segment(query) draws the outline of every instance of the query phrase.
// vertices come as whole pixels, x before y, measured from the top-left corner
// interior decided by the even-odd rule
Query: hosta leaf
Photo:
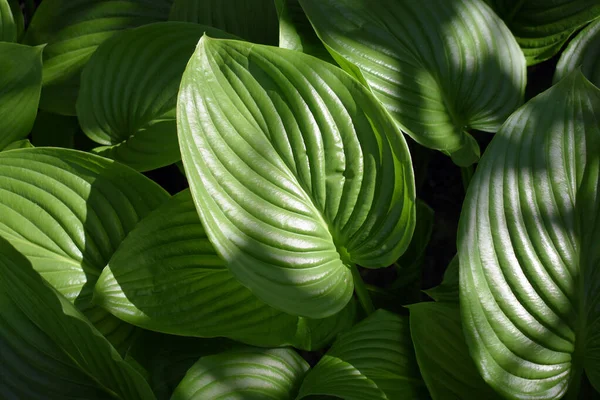
[[[145,380],[126,363],[109,343],[71,303],[44,282],[33,269],[29,261],[20,254],[4,239],[0,238],[0,353],[2,357],[2,378],[0,382],[0,392],[5,399],[57,399],[61,398],[96,399],[116,398],[121,399],[153,399],[154,395]]]
[[[223,38],[232,36],[211,27],[179,22],[163,22],[147,25],[120,33],[103,43],[90,59],[82,74],[80,92],[77,104],[77,113],[82,130],[93,140],[107,146],[95,150],[100,154],[142,171],[153,169],[171,164],[181,159],[177,139],[175,113],[177,94],[182,75],[187,63],[203,33]]]
[[[455,256],[450,263],[444,273],[443,280],[439,286],[426,290],[425,291],[426,294],[436,301],[443,302],[459,303],[459,260],[457,256]]]
[[[278,20],[274,0],[174,0],[169,19],[173,21],[190,22],[217,28],[254,43],[277,45],[278,41]]]
[[[26,137],[33,126],[37,111],[40,95],[42,75],[42,56],[43,46],[33,47],[17,44],[0,42],[0,150],[15,141]]]
[[[427,391],[419,373],[410,334],[408,317],[402,317],[383,310],[378,310],[346,333],[341,334],[329,351],[307,375],[301,387],[298,399],[311,395],[325,395],[334,396],[348,400],[371,400],[422,399],[426,397]]]
[[[485,400],[502,399],[483,380],[470,356],[464,337],[461,324],[460,310],[457,304],[427,302],[410,305],[410,329],[420,370],[426,384],[433,399],[446,400],[487,399]]]
[[[31,140],[36,147],[51,147],[74,148],[75,144],[75,136],[81,131],[76,117],[67,116],[51,113],[43,110],[39,110],[35,122],[31,131]]]
[[[190,400],[219,399],[246,400],[260,400],[264,399],[285,400],[294,398],[309,366],[293,349],[265,349],[248,347],[201,358],[189,369],[186,375],[173,393],[172,400]]]
[[[563,45],[575,31],[589,22],[600,16],[600,5],[597,0],[522,0],[518,1],[510,0],[486,0],[505,21],[521,47],[529,65],[540,63],[558,53]]]
[[[414,230],[414,180],[407,145],[394,124],[373,96],[353,78],[328,63],[294,51],[227,40],[213,40],[204,35],[184,74],[178,102],[178,127],[183,161],[197,209],[211,241],[237,279],[267,304],[289,313],[314,318],[325,318],[342,310],[352,295],[353,287],[350,263],[356,263],[368,267],[387,267],[404,251]]]
[[[23,30],[23,16],[19,5],[18,0],[0,0],[0,42],[17,42]]]
[[[168,194],[151,181],[135,171],[106,159],[86,153],[71,150],[34,148],[0,153],[0,236],[7,240],[29,259],[35,269],[55,288],[78,307],[119,350],[123,349],[132,333],[133,327],[120,321],[102,309],[91,304],[93,288],[101,272],[120,243],[142,218],[168,198]]]
[[[495,137],[478,167],[464,203],[459,232],[460,284],[460,302],[467,343],[481,373],[490,385],[506,397],[522,399],[558,399],[569,389],[576,395],[583,367],[595,386],[599,388],[600,324],[600,125],[600,90],[587,81],[580,71],[576,71],[513,114]]]
[[[78,92],[81,71],[99,44],[121,30],[166,20],[168,16],[172,0],[44,0],[36,11],[24,39],[25,44],[35,45],[47,43],[44,53],[43,86],[40,108],[60,114],[76,115],[75,106]]]
[[[557,65],[554,77],[554,83],[555,83],[567,76],[578,67],[580,67],[585,76],[594,84],[600,88],[600,19],[597,19],[588,26],[577,35],[562,54],[560,59]]]
[[[143,328],[177,335],[207,337],[223,336],[254,345],[270,347],[290,345],[307,350],[318,349],[329,343],[337,333],[350,328],[354,321],[355,309],[354,301],[341,312],[324,320],[311,320],[282,313],[261,301],[237,281],[214,250],[199,220],[190,192],[186,190],[175,196],[139,223],[123,242],[104,270],[95,288],[94,303],[100,305],[121,319]]]
[[[383,0],[375,2],[366,0],[299,0],[319,36],[342,67],[364,79],[406,133],[422,145],[451,155],[455,163],[468,166],[479,158],[479,146],[468,132],[471,128],[494,133],[522,100],[525,84],[525,62],[520,49],[506,26],[482,0]]]

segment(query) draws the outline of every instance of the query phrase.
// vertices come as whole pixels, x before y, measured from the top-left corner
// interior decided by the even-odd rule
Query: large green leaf
[[[40,95],[42,75],[42,56],[43,46],[33,47],[17,44],[0,42],[0,151],[12,142],[26,137],[33,126],[37,111]]]
[[[424,146],[449,154],[458,165],[470,165],[479,158],[479,146],[467,130],[476,129],[494,133],[509,115],[522,101],[525,85],[525,61],[520,49],[506,26],[482,0],[382,0],[374,2],[367,0],[299,0],[321,39],[341,66],[365,81],[407,134]]]
[[[507,397],[518,399],[559,399],[568,389],[575,396],[584,367],[594,387],[600,387],[600,228],[600,90],[587,81],[580,71],[576,71],[545,92],[536,97],[510,117],[491,143],[470,185],[461,217],[459,233],[460,283],[460,302],[467,343],[481,373],[491,386]]]
[[[309,366],[296,352],[290,349],[264,349],[247,347],[201,358],[189,369],[186,375],[173,394],[171,400],[198,400],[211,399],[256,400],[270,399],[277,400],[289,400],[294,398]]]
[[[94,302],[125,321],[143,328],[177,335],[207,337],[223,336],[258,346],[272,347],[290,345],[307,350],[315,350],[327,345],[339,332],[348,329],[354,323],[355,307],[354,301],[339,313],[324,320],[311,320],[283,313],[265,304],[237,281],[214,250],[199,220],[190,192],[186,190],[175,196],[139,223],[123,242],[104,270],[96,286]]]
[[[81,71],[98,45],[119,31],[167,19],[172,0],[44,0],[36,11],[24,39],[25,44],[34,45],[48,43],[44,52],[43,87],[40,107],[46,110],[67,115],[76,115],[75,106],[78,92]]]
[[[557,65],[554,77],[554,84],[568,75],[577,68],[580,67],[585,76],[594,84],[600,88],[600,19],[597,19],[577,35],[562,54],[560,59]]]
[[[216,28],[223,30],[251,42],[272,45],[278,45],[278,20],[274,0],[174,0],[169,19],[175,21],[191,22]]]
[[[71,150],[34,148],[0,153],[0,236],[7,240],[29,259],[35,269],[55,288],[78,307],[119,350],[123,350],[134,328],[122,322],[91,302],[94,286],[103,269],[120,243],[145,215],[168,199],[168,194],[147,178],[128,168],[97,156]]]
[[[410,335],[408,317],[402,317],[383,310],[378,310],[346,333],[342,334],[327,353],[307,375],[301,387],[298,399],[312,395],[325,395],[334,396],[348,400],[401,400],[426,398],[428,392],[420,375]]]
[[[0,382],[0,393],[3,399],[101,399],[114,398],[126,400],[145,400],[154,398],[152,391],[144,379],[124,361],[110,344],[75,307],[46,283],[32,267],[29,261],[20,254],[4,239],[0,238],[0,353],[2,357],[2,378]]]
[[[106,146],[95,150],[100,154],[142,171],[153,169],[171,164],[181,160],[177,139],[175,111],[178,90],[185,67],[203,32],[213,37],[228,38],[232,36],[211,27],[179,22],[161,22],[129,30],[116,35],[102,44],[90,59],[82,74],[80,92],[77,102],[77,113],[82,130],[93,140]]]
[[[17,0],[0,0],[0,41],[5,42],[17,42],[23,30],[23,16],[19,4]]]
[[[200,217],[211,241],[237,279],[268,305],[289,313],[314,318],[324,318],[343,310],[352,295],[353,285],[350,264],[355,263],[368,267],[384,267],[396,260],[407,246],[414,229],[415,208],[414,180],[407,146],[400,132],[374,97],[358,82],[339,69],[325,62],[295,51],[228,40],[216,40],[203,36],[184,74],[178,102],[178,127],[183,161]]]
[[[540,63],[558,53],[563,45],[575,31],[594,19],[600,17],[600,5],[597,0],[486,0],[504,20],[511,30],[522,49],[529,65]]]
[[[427,302],[410,305],[410,329],[417,359],[421,373],[431,395],[434,400],[453,400],[482,399],[489,400],[502,399],[483,380],[470,356],[464,337],[461,325],[460,311],[457,304]]]

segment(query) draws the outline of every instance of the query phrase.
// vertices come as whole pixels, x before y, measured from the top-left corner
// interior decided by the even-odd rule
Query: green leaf
[[[65,116],[48,112],[40,109],[31,132],[31,140],[36,147],[51,147],[74,148],[75,144],[75,136],[81,132],[77,118],[69,116]]]
[[[0,0],[0,42],[17,42],[23,30],[23,17],[17,0]]]
[[[33,47],[17,44],[0,42],[0,90],[0,150],[15,141],[26,137],[33,126],[37,111],[40,95],[42,75],[42,53],[44,46]]]
[[[589,25],[574,38],[562,54],[557,65],[554,77],[554,83],[556,83],[571,73],[571,72],[580,67],[584,75],[596,86],[600,88],[600,18]]]
[[[95,150],[99,154],[116,160],[140,171],[151,170],[177,162],[181,158],[177,138],[175,112],[178,89],[187,63],[203,33],[216,37],[227,38],[233,37],[217,29],[195,24],[176,22],[160,22],[125,31],[104,42],[92,56],[83,71],[77,106],[78,121],[86,135],[95,141],[106,146]]]
[[[34,147],[28,139],[24,139],[22,140],[16,141],[10,144],[3,149],[3,151],[5,151],[17,149],[30,148]]]
[[[458,237],[460,265],[460,302],[467,343],[482,375],[491,386],[506,397],[517,399],[558,399],[569,390],[569,397],[576,396],[583,368],[596,388],[600,387],[600,247],[600,127],[600,90],[587,81],[580,71],[575,72],[532,100],[512,115],[495,137],[478,167],[463,206]]]
[[[203,36],[184,74],[178,101],[178,129],[183,161],[197,209],[209,238],[236,278],[264,302],[287,313],[313,318],[325,318],[343,310],[352,295],[353,285],[349,264],[355,263],[368,267],[386,267],[397,259],[407,246],[414,229],[415,210],[414,180],[407,146],[400,132],[374,97],[352,77],[328,63],[295,51],[228,40],[216,40]]]
[[[419,373],[410,334],[408,317],[402,317],[383,310],[378,310],[346,333],[342,334],[327,353],[307,375],[301,387],[298,399],[311,395],[327,395],[339,397],[348,400],[371,400],[422,399],[427,397],[427,391]]]
[[[53,289],[34,271],[30,262],[5,240],[0,237],[0,352],[2,356],[2,377],[0,391],[5,399],[52,399],[65,398],[102,399],[110,398],[127,399],[154,399],[154,395],[145,380],[123,360],[110,344],[71,303]]]
[[[189,190],[185,190],[154,211],[134,228],[115,253],[96,284],[94,302],[126,322],[151,330],[185,336],[212,337],[223,336],[257,346],[272,347],[289,345],[306,350],[316,350],[330,343],[338,333],[351,327],[355,317],[355,303],[351,302],[344,310],[324,320],[311,320],[283,313],[264,303],[238,282],[214,250],[199,219]]]
[[[502,21],[480,0],[381,0],[376,2],[365,0],[300,0],[300,3],[321,39],[341,66],[364,81],[401,126],[402,130],[422,145],[451,155],[454,162],[462,166],[468,166],[479,159],[479,146],[468,130],[473,129],[494,133],[514,109],[522,103],[526,79],[525,60],[516,42]]]
[[[431,395],[434,400],[451,400],[482,399],[491,400],[502,399],[483,380],[469,354],[462,330],[460,312],[458,304],[425,302],[409,306],[410,312],[410,329],[417,359],[421,373]]]
[[[190,22],[217,28],[254,43],[277,45],[278,41],[278,22],[276,8],[273,0],[174,0],[169,19],[173,21]]]
[[[559,52],[564,44],[574,32],[596,18],[600,17],[600,5],[597,0],[501,0],[486,0],[504,20],[512,32],[523,51],[528,65],[534,65],[550,58]]]
[[[455,256],[448,266],[444,274],[442,283],[438,286],[424,291],[431,298],[438,302],[442,302],[459,303],[459,261],[458,256]]]
[[[294,398],[309,366],[293,349],[262,349],[249,347],[200,358],[188,371],[186,375],[173,394],[170,400],[188,400],[221,399],[244,400],[260,400],[264,399],[285,400]]]
[[[84,66],[99,45],[119,31],[167,19],[172,0],[45,0],[38,7],[25,36],[24,43],[34,45],[48,43],[44,52],[43,87],[40,103],[40,108],[60,114],[69,115],[76,115],[75,106],[79,88],[80,75]]]
[[[133,170],[97,156],[72,150],[33,148],[0,153],[0,236],[9,241],[20,252],[27,257],[35,269],[56,289],[79,308],[104,335],[122,352],[135,328],[122,322],[91,302],[94,286],[103,269],[120,243],[145,215],[168,199],[168,194],[151,181]]]

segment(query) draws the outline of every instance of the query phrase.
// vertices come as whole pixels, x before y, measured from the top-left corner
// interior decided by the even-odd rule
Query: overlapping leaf
[[[121,319],[146,329],[186,336],[213,337],[220,336],[232,338],[250,344],[269,347],[288,345],[307,350],[319,349],[333,340],[336,334],[349,328],[354,321],[355,307],[354,301],[337,314],[324,320],[310,320],[283,313],[265,304],[237,281],[214,250],[199,220],[190,192],[186,190],[164,204],[139,223],[123,242],[112,258],[99,279],[95,289],[94,303],[100,305]]]
[[[35,269],[54,287],[81,310],[121,351],[132,332],[133,327],[122,322],[91,302],[93,287],[101,272],[120,243],[145,215],[168,199],[168,195],[157,185],[133,170],[97,156],[72,150],[35,148],[0,153],[0,236],[6,239],[20,252],[27,257]]]
[[[343,310],[352,295],[353,287],[350,263],[356,263],[368,267],[382,267],[391,264],[406,248],[414,229],[414,179],[406,143],[391,119],[373,96],[358,82],[342,71],[325,62],[298,52],[228,40],[213,40],[204,35],[184,74],[178,102],[178,129],[183,161],[197,209],[208,236],[237,279],[268,305],[289,313],[314,318],[325,318]]]
[[[24,38],[24,43],[32,45],[48,43],[44,53],[43,88],[40,107],[46,110],[67,115],[76,115],[75,106],[78,92],[81,71],[98,45],[121,30],[166,20],[168,16],[172,0],[44,0],[38,8]]]
[[[145,380],[125,362],[108,342],[72,304],[45,283],[33,269],[29,261],[6,241],[0,237],[0,353],[2,357],[2,378],[0,382],[0,392],[5,399],[47,399],[66,398],[105,399],[109,397],[121,399],[153,399],[154,395]]]
[[[196,24],[176,22],[162,22],[144,26],[121,33],[103,43],[90,59],[82,74],[80,92],[77,103],[77,112],[81,128],[91,139],[106,146],[95,150],[100,154],[142,171],[153,169],[174,163],[180,159],[176,130],[175,111],[178,88],[186,65],[203,33],[216,37],[233,37],[217,29]]]
[[[469,165],[479,158],[479,146],[467,130],[471,128],[494,133],[508,116],[521,103],[525,85],[525,61],[520,49],[506,26],[482,0],[383,0],[375,2],[366,0],[299,0],[319,36],[342,67],[364,79],[378,98],[409,135],[424,146],[446,152],[459,165]]]
[[[584,75],[594,84],[600,88],[600,18],[593,22],[576,36],[562,54],[560,59],[557,65],[554,77],[554,83],[567,76],[576,69],[580,67]]]
[[[23,31],[24,25],[23,17],[18,0],[0,0],[0,42],[17,42]]]
[[[546,92],[536,97],[510,117],[490,145],[471,183],[461,217],[459,237],[460,279],[460,300],[467,343],[480,371],[489,384],[506,397],[525,399],[559,399],[569,389],[575,395],[584,367],[594,387],[600,388],[600,246],[600,90],[587,81],[579,71],[575,71]]]
[[[37,111],[40,95],[42,76],[42,56],[43,46],[33,47],[12,43],[0,42],[0,150],[15,141],[26,137],[33,126]]]
[[[444,274],[442,283],[436,287],[426,290],[425,293],[436,301],[443,302],[459,303],[459,261],[457,256],[455,256],[448,266]]]
[[[313,395],[328,395],[350,400],[384,400],[421,399],[427,396],[427,390],[419,372],[410,335],[408,317],[401,317],[383,310],[378,310],[346,333],[342,334],[327,353],[307,375],[300,389],[298,399]]]

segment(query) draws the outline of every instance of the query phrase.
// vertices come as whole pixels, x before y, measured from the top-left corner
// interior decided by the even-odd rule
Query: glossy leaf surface
[[[186,336],[212,337],[223,336],[254,345],[269,347],[288,345],[307,350],[319,349],[331,342],[337,333],[350,328],[354,321],[355,307],[354,301],[337,314],[324,320],[312,320],[283,313],[265,304],[237,281],[214,250],[199,220],[190,192],[186,190],[175,196],[141,221],[122,243],[103,272],[95,288],[94,302],[123,320],[146,329]]]
[[[479,157],[479,146],[468,132],[470,128],[494,133],[504,121],[521,103],[525,85],[525,61],[519,47],[505,25],[482,0],[384,0],[375,2],[366,0],[299,0],[320,38],[325,43],[336,60],[342,67],[365,81],[407,134],[424,146],[442,151],[452,156],[454,162],[462,166],[473,164]]]
[[[575,69],[580,68],[584,75],[596,86],[600,88],[600,19],[597,19],[580,32],[569,44],[561,56],[557,65],[554,77],[554,83],[556,83],[574,71]]]
[[[358,82],[342,71],[325,62],[298,52],[234,41],[210,39],[204,35],[184,74],[178,104],[178,128],[183,161],[196,206],[208,236],[234,276],[267,304],[291,314],[315,318],[329,317],[343,309],[352,295],[353,285],[349,263],[356,263],[366,267],[387,267],[400,256],[409,243],[414,229],[414,180],[408,150],[400,131],[374,97]]]
[[[600,166],[600,90],[587,81],[578,70],[532,100],[510,117],[490,145],[471,183],[461,216],[459,236],[460,278],[460,300],[467,343],[480,371],[489,384],[506,397],[525,399],[559,399],[569,389],[575,396],[584,367],[593,385],[598,388],[600,343]]]

